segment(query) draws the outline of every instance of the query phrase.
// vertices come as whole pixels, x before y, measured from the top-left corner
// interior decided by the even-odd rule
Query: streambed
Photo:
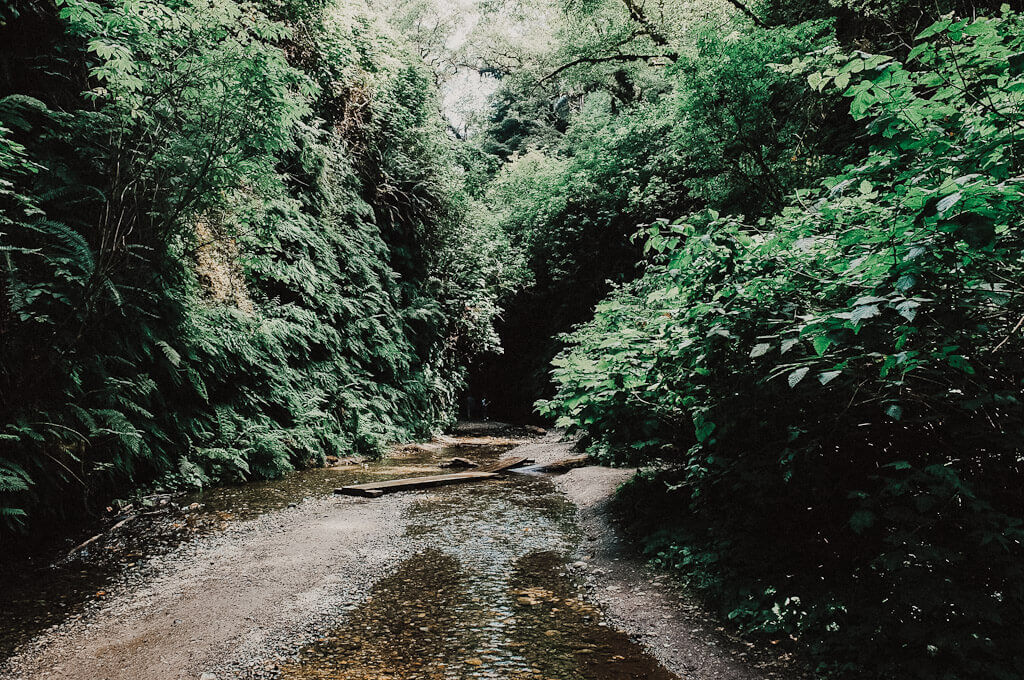
[[[668,679],[675,678],[625,635],[604,624],[601,613],[584,599],[565,566],[578,538],[573,507],[555,488],[550,477],[526,473],[513,474],[501,480],[473,485],[446,487],[419,496],[407,512],[406,536],[418,551],[374,587],[371,596],[321,639],[301,651],[297,659],[283,667],[282,677],[290,680],[388,678],[411,680],[470,678],[556,678],[560,680]]]
[[[542,678],[562,680],[648,678],[658,680],[675,678],[628,637],[605,623],[599,610],[585,598],[566,564],[579,538],[573,507],[546,476],[520,472],[499,480],[401,494],[368,501],[332,497],[334,487],[376,479],[436,473],[439,461],[457,454],[484,462],[497,458],[515,443],[408,449],[380,463],[292,473],[283,479],[212,490],[179,500],[183,507],[196,502],[202,507],[188,514],[169,513],[136,520],[132,529],[100,542],[52,573],[63,578],[38,580],[3,601],[4,637],[10,648],[26,644],[11,666],[12,677],[39,678],[49,657],[60,656],[63,677],[186,678],[209,672],[219,677],[346,678]],[[224,614],[223,632],[204,635],[204,616],[186,620],[190,598],[202,603],[204,594],[186,589],[229,579],[209,576],[203,560],[221,569],[217,557],[234,550],[238,561],[252,554],[252,574],[243,578],[247,584],[287,566],[310,573],[290,576],[296,583],[285,608],[292,612],[306,600],[315,612],[304,623],[268,615],[265,604],[243,617],[238,603]],[[356,527],[392,537],[357,539],[353,531],[318,532],[317,522],[337,521],[329,512],[374,515],[377,525]],[[175,644],[196,646],[172,656],[164,648]],[[260,536],[272,527],[275,537],[272,550]],[[322,580],[313,587],[298,583],[314,573]],[[302,526],[291,527],[292,517],[309,516]],[[163,665],[136,657],[158,655]],[[235,614],[240,618],[233,631],[227,621]],[[207,606],[216,607],[219,598],[212,592]],[[176,564],[168,576],[165,559]],[[337,573],[320,573],[335,564]],[[316,562],[308,552],[324,553]]]

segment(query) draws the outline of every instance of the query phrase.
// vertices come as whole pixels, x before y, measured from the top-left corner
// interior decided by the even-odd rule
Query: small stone
[[[444,468],[473,468],[478,467],[478,464],[465,458],[456,457],[441,463],[439,467]]]
[[[199,680],[218,680],[218,676],[211,672],[204,672],[199,676]]]

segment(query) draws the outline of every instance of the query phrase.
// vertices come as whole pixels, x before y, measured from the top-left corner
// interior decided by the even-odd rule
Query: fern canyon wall
[[[432,75],[411,48],[359,0],[127,2],[19,0],[0,9],[0,270],[0,520],[5,530],[94,511],[138,485],[170,489],[281,475],[284,470],[321,463],[326,455],[372,454],[389,441],[418,437],[451,420],[466,359],[493,346],[494,285],[483,262],[500,244],[474,225],[461,169],[441,119]]]
[[[271,479],[336,458],[381,456],[389,446],[442,434],[462,415],[503,422],[462,424],[460,432],[550,433],[551,469],[565,471],[568,461],[628,469],[610,510],[634,550],[685,588],[723,629],[807,667],[806,677],[895,680],[1019,680],[1024,677],[1024,75],[1024,5],[986,0],[0,0],[0,548],[25,553],[35,537],[116,513],[141,496]],[[452,525],[472,492],[444,506]]]

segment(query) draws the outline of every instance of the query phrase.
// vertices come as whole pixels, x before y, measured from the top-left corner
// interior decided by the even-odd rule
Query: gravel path
[[[558,478],[557,485],[577,507],[583,538],[578,549],[580,560],[573,564],[586,583],[591,600],[599,604],[611,623],[640,641],[664,666],[681,677],[705,680],[752,680],[764,678],[791,678],[797,676],[791,659],[777,652],[760,648],[730,636],[699,603],[667,579],[638,560],[612,524],[607,508],[616,488],[636,471],[592,466],[573,470]]]

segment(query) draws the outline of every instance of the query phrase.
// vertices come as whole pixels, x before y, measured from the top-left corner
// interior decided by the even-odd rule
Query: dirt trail
[[[50,678],[73,680],[196,680],[206,673],[221,680],[238,677],[273,677],[292,652],[336,626],[340,616],[363,605],[375,583],[381,582],[417,549],[409,531],[415,529],[414,503],[456,503],[459,497],[407,493],[376,499],[320,496],[233,526],[220,533],[199,538],[160,560],[152,578],[115,587],[99,610],[49,629],[0,666],[0,677],[12,680]],[[587,468],[570,472],[559,479],[558,487],[579,507],[582,536],[576,568],[588,585],[592,600],[602,605],[611,622],[649,647],[666,668],[679,676],[703,680],[768,678],[774,675],[742,662],[743,648],[724,639],[668,586],[626,555],[604,513],[605,502],[627,471]],[[568,457],[571,446],[551,434],[516,448],[514,452],[544,463]],[[466,667],[449,677],[505,677],[472,673]],[[453,522],[458,520],[458,508],[449,510]],[[471,494],[474,488],[466,486],[459,492]],[[462,540],[449,532],[448,542]]]

